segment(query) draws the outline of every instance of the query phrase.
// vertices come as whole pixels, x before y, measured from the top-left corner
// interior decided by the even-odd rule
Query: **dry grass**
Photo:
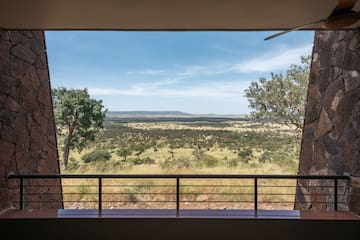
[[[187,123],[185,124],[177,122],[154,122],[128,123],[127,126],[133,128],[149,130],[150,129],[161,129],[184,130],[221,130],[239,132],[245,132],[249,131],[258,132],[263,132],[274,131],[281,134],[288,135],[293,135],[294,128],[286,125],[275,123],[267,123],[269,122],[264,123],[247,121],[228,121],[229,126],[222,127],[206,126],[199,126],[195,124]]]
[[[181,179],[180,196],[180,208],[185,209],[252,209],[254,206],[254,181],[243,179]],[[176,198],[176,184],[175,179],[136,179],[128,180],[122,179],[103,179],[102,195],[103,209],[110,209],[138,208],[149,209],[174,209],[176,206],[175,202]],[[258,185],[258,194],[259,209],[292,209],[293,205],[295,190],[295,180],[259,180]],[[66,203],[64,208],[97,208],[98,200],[98,194],[97,180],[91,179],[86,180],[63,180],[63,190]],[[291,187],[279,187],[281,186],[293,186]]]
[[[63,173],[81,174],[85,173],[122,174],[295,174],[297,170],[293,167],[270,162],[260,163],[257,160],[264,150],[257,148],[252,148],[253,156],[248,163],[241,162],[235,167],[226,167],[225,163],[213,168],[165,169],[160,168],[160,163],[170,157],[173,150],[173,158],[178,159],[182,157],[188,158],[192,156],[194,149],[187,147],[171,149],[166,146],[155,149],[150,148],[141,154],[142,158],[150,157],[155,160],[155,164],[149,165],[141,165],[125,166],[121,164],[122,158],[112,152],[112,159],[106,162],[95,162],[87,165],[81,161],[81,156],[86,153],[91,152],[93,148],[86,149],[81,154],[75,151],[71,152],[71,156],[80,167],[66,171],[62,170]],[[180,208],[185,209],[253,209],[254,180],[220,179],[181,179],[181,201]],[[108,209],[130,208],[155,209],[175,209],[175,179],[104,179],[102,192],[103,208]],[[163,123],[129,123],[128,127],[144,129],[185,129],[208,130],[226,130],[236,132],[243,132],[248,131],[263,132],[276,131],[277,134],[286,136],[293,135],[293,129],[277,124],[245,122],[232,122],[226,127],[199,126],[195,125],[170,122]],[[259,180],[258,197],[259,209],[293,209],[295,186],[295,180]],[[67,179],[62,181],[65,204],[65,208],[98,208],[98,188],[96,179]],[[214,145],[211,149],[206,149],[205,153],[215,158],[220,162],[229,159],[236,159],[238,156],[236,151]],[[136,157],[134,153],[128,158]]]
[[[180,207],[183,209],[252,209],[254,206],[253,201],[254,185],[254,180],[218,179],[183,179],[181,182],[181,203]],[[140,208],[147,209],[175,209],[175,202],[176,183],[174,179],[136,179],[132,180],[126,179],[103,179],[103,208],[108,209]],[[293,205],[295,190],[295,180],[259,180],[258,184],[259,202],[259,209],[292,209]],[[155,166],[137,166],[133,168],[120,171],[107,171],[107,173],[130,174],[181,174],[185,173],[202,174],[262,174],[267,173],[280,174],[284,174],[283,170],[277,166],[269,164],[265,164],[261,167],[257,168],[244,167],[232,168],[199,169],[190,171],[180,170],[164,171]],[[97,208],[98,193],[97,180],[92,179],[80,180],[63,180],[63,189],[65,201],[72,201],[65,204],[65,208]],[[292,186],[290,187],[279,187],[281,186]]]

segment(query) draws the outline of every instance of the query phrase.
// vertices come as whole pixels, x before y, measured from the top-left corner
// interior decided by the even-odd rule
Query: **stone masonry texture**
[[[316,31],[315,36],[308,92],[300,159],[299,174],[308,175],[351,175],[351,183],[339,181],[339,202],[346,202],[339,205],[339,210],[350,210],[360,215],[360,29],[345,31]],[[325,189],[319,186],[334,183],[323,181],[299,181],[296,198],[298,202],[295,207],[299,209],[320,210],[330,210],[334,209],[333,189]],[[319,203],[307,204],[300,204],[306,200]],[[323,191],[327,192],[328,196],[315,195]]]
[[[19,207],[19,181],[12,179],[7,179],[7,174],[11,172],[22,174],[58,174],[59,170],[57,147],[53,114],[47,58],[43,31],[12,31],[0,30],[0,212],[5,209]],[[25,188],[25,208],[62,208],[61,183],[57,180],[27,180],[24,182]],[[51,200],[57,200],[56,204]],[[41,193],[34,195],[30,193]]]

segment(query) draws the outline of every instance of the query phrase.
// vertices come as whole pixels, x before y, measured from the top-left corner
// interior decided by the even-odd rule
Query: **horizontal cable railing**
[[[321,206],[325,209],[331,209],[337,211],[340,204],[345,205],[346,195],[350,180],[349,176],[313,175],[260,175],[256,174],[244,175],[231,174],[231,175],[217,174],[211,175],[197,174],[89,174],[75,175],[71,174],[53,175],[27,175],[9,174],[8,179],[17,180],[9,189],[20,209],[29,208],[36,206],[47,206],[53,203],[61,203],[65,208],[112,209],[132,208],[143,209],[248,209],[293,209],[295,203],[310,206]],[[298,198],[300,191],[303,196]]]

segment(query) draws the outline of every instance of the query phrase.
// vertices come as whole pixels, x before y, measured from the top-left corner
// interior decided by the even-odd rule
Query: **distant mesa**
[[[137,120],[146,121],[205,121],[218,122],[236,120],[248,120],[247,115],[243,114],[233,115],[229,114],[229,115],[205,114],[192,114],[186,113],[179,111],[109,111],[106,115],[107,120],[114,121],[139,121]]]
[[[117,116],[121,117],[128,116],[188,116],[193,115],[179,111],[110,111],[107,113],[107,117],[112,117]]]

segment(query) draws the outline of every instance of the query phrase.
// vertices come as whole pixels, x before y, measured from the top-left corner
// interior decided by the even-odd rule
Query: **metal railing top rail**
[[[77,178],[81,179],[88,178],[142,178],[167,179],[183,178],[196,179],[216,179],[218,178],[229,179],[233,178],[242,179],[299,179],[318,180],[325,179],[323,180],[335,179],[351,180],[351,177],[347,175],[290,175],[258,174],[15,174],[9,173],[7,177],[9,179],[17,179],[21,178],[26,179],[26,178],[33,179],[70,178]]]

